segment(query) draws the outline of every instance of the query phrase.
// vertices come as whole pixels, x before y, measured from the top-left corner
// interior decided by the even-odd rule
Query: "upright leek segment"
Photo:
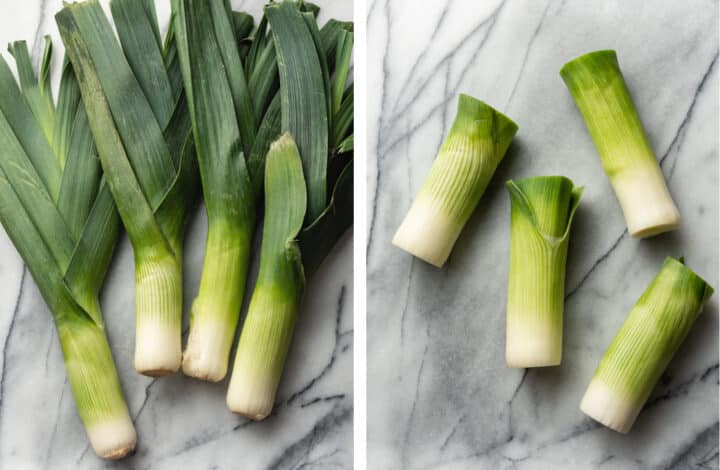
[[[106,336],[98,296],[117,240],[119,221],[116,208],[100,168],[75,74],[68,62],[64,65],[56,106],[53,101],[49,78],[52,47],[47,37],[46,46],[38,78],[34,73],[25,41],[11,43],[10,52],[15,57],[21,89],[17,84],[7,63],[0,56],[0,221],[25,262],[53,316],[58,333],[69,380],[79,414],[95,452],[103,458],[121,458],[135,449],[136,433],[128,411]]]
[[[570,179],[560,176],[547,176],[506,182],[511,202],[511,240],[507,316],[506,359],[508,366],[522,368],[560,365],[562,352],[563,314],[566,260],[570,227],[583,190],[574,186]]]
[[[277,92],[277,67],[273,45],[267,39],[266,24],[260,24],[243,65],[232,13],[228,2],[212,0],[173,0],[173,7],[180,63],[192,122],[208,220],[208,231],[202,275],[198,294],[192,305],[190,332],[183,358],[183,372],[187,375],[210,381],[221,381],[227,373],[230,350],[239,317],[250,258],[250,249],[256,222],[256,201],[261,191],[265,154],[270,144],[279,134],[279,101],[274,97]]]
[[[284,134],[271,147],[266,159],[265,194],[265,214],[259,273],[250,303],[246,321],[240,338],[227,398],[229,409],[253,419],[261,419],[270,414],[297,317],[297,312],[304,288],[305,280],[300,252],[296,239],[301,229],[306,210],[306,190],[301,160],[297,146],[289,134]]]
[[[621,72],[615,51],[605,50],[588,53],[564,65],[560,72],[582,115],[601,159],[603,167],[610,180],[623,211],[630,234],[635,237],[647,237],[676,229],[680,220],[679,213],[670,195],[663,175],[649,142]]]
[[[235,412],[257,420],[271,413],[286,356],[291,341],[306,275],[311,275],[320,265],[335,243],[352,223],[353,94],[352,84],[348,85],[352,44],[352,24],[331,20],[319,30],[309,4],[286,1],[265,6],[265,17],[259,25],[270,25],[280,80],[280,124],[284,134],[272,147],[267,157],[265,172],[265,218],[259,276],[239,342],[227,397],[228,407]],[[254,42],[247,57],[252,59]]]
[[[393,244],[415,256],[438,267],[443,267],[462,229],[478,203],[498,165],[506,152],[518,128],[512,120],[485,103],[462,93],[459,98],[457,114],[451,129],[438,154],[415,200],[393,239]]]
[[[68,4],[55,17],[69,57],[78,75],[80,89],[107,182],[134,250],[136,277],[136,334],[135,367],[141,373],[153,376],[165,375],[178,370],[181,360],[182,274],[182,244],[188,211],[195,201],[197,170],[186,104],[182,90],[173,30],[169,31],[166,46],[162,45],[153,2],[149,0],[112,0],[110,5],[122,48],[97,1]]]
[[[682,259],[666,258],[660,271],[637,302],[603,357],[583,398],[580,407],[583,412],[595,420],[616,431],[625,433],[629,431],[664,370],[688,333],[706,301],[713,294],[713,288],[684,264]]]

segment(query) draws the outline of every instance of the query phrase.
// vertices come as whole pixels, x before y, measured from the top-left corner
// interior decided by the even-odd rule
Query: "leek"
[[[188,211],[195,202],[197,168],[186,105],[182,89],[173,28],[162,46],[153,0],[112,0],[110,5],[121,46],[117,41],[110,24],[97,0],[67,5],[55,16],[69,57],[78,75],[82,96],[107,182],[134,250],[136,281],[136,328],[135,369],[144,374],[154,376],[166,375],[177,370],[181,362],[182,271],[182,244]]]
[[[259,271],[237,352],[227,398],[229,408],[252,419],[261,419],[268,415],[272,409],[274,398],[296,320],[298,306],[304,289],[305,279],[300,253],[296,239],[302,225],[306,210],[306,190],[298,148],[289,134],[285,134],[270,146],[266,159],[265,186],[266,190],[265,213]]]
[[[415,256],[438,267],[443,267],[462,229],[478,203],[499,163],[505,154],[518,128],[512,120],[485,103],[467,95],[460,95],[456,117],[451,129],[438,154],[415,200],[393,239],[393,244]]]
[[[172,4],[174,14],[178,48],[184,86],[187,93],[208,219],[208,231],[203,269],[198,294],[192,305],[189,337],[183,356],[183,372],[187,375],[210,381],[221,381],[227,373],[229,356],[239,317],[250,258],[251,241],[256,227],[256,203],[261,189],[265,154],[270,144],[280,133],[279,100],[274,96],[277,92],[277,66],[272,42],[267,40],[266,23],[260,24],[243,63],[234,28],[233,14],[227,1],[195,0],[174,0]]]
[[[0,221],[25,262],[53,316],[58,333],[69,380],[79,414],[95,452],[103,458],[121,458],[135,449],[136,435],[123,394],[105,332],[98,295],[117,240],[119,225],[117,211],[99,166],[74,71],[67,61],[63,67],[57,104],[53,103],[49,77],[52,49],[50,40],[46,37],[46,46],[38,78],[34,74],[26,44],[22,41],[11,44],[10,51],[16,62],[22,92],[4,59],[0,57],[0,193]]]
[[[582,188],[573,187],[572,181],[562,176],[536,177],[506,183],[511,202],[511,240],[507,316],[506,360],[509,367],[536,367],[560,365],[562,353],[563,313],[566,260],[570,227],[582,194]]]
[[[583,412],[595,420],[618,432],[627,434],[666,367],[688,333],[706,301],[713,293],[713,288],[686,266],[681,259],[666,258],[659,272],[637,302],[604,355],[582,400],[580,407]]]
[[[313,10],[307,4],[286,1],[266,6],[262,24],[267,23],[271,28],[280,81],[279,97],[282,137],[274,143],[267,157],[265,172],[265,216],[259,274],[237,349],[226,402],[232,411],[254,419],[262,419],[271,413],[297,317],[306,278],[312,276],[334,244],[352,222],[352,167],[353,103],[352,84],[348,85],[352,44],[352,24],[332,20],[318,30]]]
[[[622,75],[615,51],[607,50],[588,53],[564,65],[560,72],[582,115],[623,211],[629,232],[633,237],[647,237],[675,229],[679,226],[679,213],[670,195],[661,169],[654,154]]]

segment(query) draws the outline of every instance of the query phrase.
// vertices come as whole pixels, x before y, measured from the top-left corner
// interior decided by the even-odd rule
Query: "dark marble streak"
[[[5,378],[7,355],[9,342],[18,312],[24,289],[27,272],[26,268],[23,264],[23,271],[21,276],[21,280],[15,305],[6,337],[3,346],[3,366],[1,371],[0,369],[0,435],[2,435],[1,431],[2,429],[2,413],[3,395]]]
[[[688,445],[670,459],[669,463],[663,468],[669,470],[716,470],[718,467],[718,431],[720,423],[716,422],[705,429],[692,439]]]

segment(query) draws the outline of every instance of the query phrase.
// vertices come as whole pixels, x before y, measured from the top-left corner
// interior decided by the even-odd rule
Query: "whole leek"
[[[112,0],[110,6],[122,48],[98,2],[92,0],[82,3],[67,4],[55,17],[69,57],[78,74],[80,87],[104,173],[134,250],[136,281],[136,332],[135,369],[144,374],[154,376],[166,375],[177,370],[181,362],[182,272],[182,245],[188,210],[195,202],[197,167],[180,75],[172,27],[162,47],[153,0]]]
[[[537,367],[560,365],[562,353],[563,313],[566,263],[570,226],[582,194],[582,188],[576,188],[568,178],[560,176],[547,176],[506,182],[511,202],[511,240],[507,316],[506,360],[509,367]]]
[[[210,0],[174,0],[172,4],[184,87],[187,93],[208,219],[208,231],[203,269],[198,294],[192,305],[189,337],[183,356],[183,372],[187,375],[210,381],[221,381],[227,373],[229,356],[239,317],[250,259],[251,242],[256,226],[256,205],[261,193],[265,154],[270,144],[280,133],[279,100],[277,96],[277,64],[273,45],[266,32],[267,22],[260,23],[244,59],[236,39],[237,35],[229,2]]]
[[[296,321],[298,307],[304,290],[305,280],[300,252],[296,238],[302,226],[306,210],[306,190],[298,148],[289,134],[284,134],[271,147],[266,159],[265,188],[265,215],[259,272],[238,346],[227,398],[229,408],[252,419],[262,419],[271,413],[277,388]]]
[[[295,325],[306,276],[311,276],[335,243],[352,222],[353,87],[347,84],[353,43],[352,24],[330,20],[319,31],[311,5],[300,2],[285,1],[266,5],[264,19],[271,28],[280,79],[281,128],[284,134],[273,146],[267,157],[265,172],[265,218],[259,276],[238,345],[227,397],[228,406],[232,411],[254,419],[262,419],[271,413]]]
[[[676,229],[680,221],[679,213],[670,195],[661,169],[654,154],[622,75],[615,51],[605,50],[588,53],[564,65],[560,72],[582,115],[601,159],[603,167],[610,180],[623,211],[630,234],[635,237],[647,237]]]
[[[689,331],[707,299],[712,295],[714,289],[685,265],[681,259],[666,258],[660,271],[637,302],[604,355],[584,396],[580,406],[581,410],[595,420],[616,431],[624,433],[628,432],[663,372]]]
[[[440,267],[445,263],[459,235],[479,201],[498,165],[504,156],[518,128],[512,120],[485,103],[463,93],[459,98],[455,121],[409,211],[393,238],[393,244],[433,265]]]
[[[0,221],[25,262],[53,316],[60,340],[69,381],[79,414],[95,452],[101,457],[114,459],[123,457],[135,449],[136,435],[123,394],[106,336],[98,296],[117,240],[119,221],[116,208],[100,168],[74,71],[67,62],[63,69],[56,106],[53,101],[50,84],[51,41],[48,37],[38,79],[33,70],[25,41],[13,43],[9,48],[16,61],[22,91],[18,86],[5,60],[0,56]]]

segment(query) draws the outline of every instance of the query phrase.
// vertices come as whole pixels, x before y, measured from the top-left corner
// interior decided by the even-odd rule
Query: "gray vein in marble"
[[[57,431],[59,419],[64,397],[68,382],[67,378],[66,376],[63,385],[62,389],[57,405],[55,415],[55,419],[52,431],[46,452],[45,459],[45,464],[47,468],[50,459],[50,455]]]
[[[665,469],[670,470],[717,470],[717,464],[712,462],[717,462],[718,458],[718,422],[715,422],[704,430],[697,436],[669,462]]]
[[[681,133],[684,137],[684,132],[692,116],[698,97],[705,86],[709,77],[714,69],[718,58],[718,52],[717,49],[710,64],[700,81],[696,89],[687,112],[684,117],[667,150],[660,160],[661,167],[674,147],[676,150],[676,157],[673,161],[670,169],[667,178],[671,179],[674,172],[681,143]]]
[[[26,267],[23,264],[23,272],[21,276],[21,280],[11,320],[3,347],[3,367],[0,373],[0,416],[2,412],[3,397],[5,378],[8,345],[19,309],[20,302],[22,297],[27,271]],[[0,429],[2,424],[2,420],[0,420]]]
[[[280,456],[273,461],[268,467],[268,469],[292,468],[308,458],[309,454],[316,444],[318,440],[331,433],[334,429],[348,421],[352,416],[352,407],[334,405],[328,413],[314,425],[312,429],[293,444],[282,452]]]
[[[566,301],[577,293],[580,289],[602,263],[607,260],[610,256],[618,247],[628,233],[627,227],[617,239],[613,242],[611,246],[596,259],[586,273],[581,278],[579,282],[566,294],[565,299]]]

